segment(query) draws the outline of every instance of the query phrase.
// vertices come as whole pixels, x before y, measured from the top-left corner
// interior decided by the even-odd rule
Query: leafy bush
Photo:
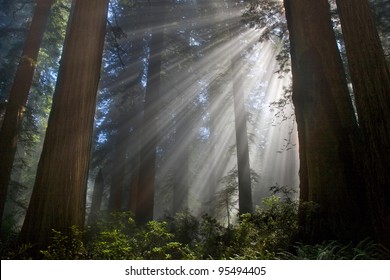
[[[220,224],[215,218],[205,215],[198,219],[187,212],[180,213],[161,221],[152,221],[144,226],[137,226],[132,213],[124,212],[111,214],[105,219],[101,218],[83,232],[75,226],[66,234],[53,230],[52,242],[46,249],[41,251],[42,256],[47,259],[155,259],[164,260],[181,259],[185,260],[194,259],[390,259],[390,252],[370,239],[366,239],[355,245],[351,244],[344,244],[337,241],[329,241],[321,244],[311,245],[299,243],[294,244],[295,235],[298,231],[298,203],[290,197],[293,193],[288,188],[276,186],[273,190],[276,194],[264,199],[262,208],[257,208],[253,214],[244,214],[237,218],[237,223],[226,227]],[[30,245],[12,246],[1,243],[1,251],[2,259],[24,259],[33,257],[29,254]]]
[[[41,253],[44,259],[52,259],[50,260],[59,259],[66,260],[73,259],[71,260],[83,259],[87,259],[87,252],[84,246],[82,239],[83,233],[77,226],[72,226],[69,234],[64,234],[56,230],[52,230],[52,234],[51,243],[46,250],[42,250]]]
[[[119,230],[115,229],[110,231],[103,231],[99,233],[97,237],[93,240],[89,242],[89,248],[92,259],[106,259],[108,260],[113,259],[117,260],[124,259],[136,259],[137,257],[134,251],[134,245],[131,238]]]
[[[228,245],[230,240],[229,235],[230,227],[225,228],[218,223],[217,220],[207,215],[204,215],[200,222],[198,234],[198,242],[194,246],[197,253],[200,259],[225,259],[224,253]]]
[[[199,220],[187,211],[183,211],[185,212],[178,213],[173,217],[165,217],[168,222],[168,227],[169,231],[173,233],[177,241],[185,244],[194,245],[199,241],[199,237],[198,233],[200,224]]]
[[[0,242],[0,246],[1,258],[3,260],[25,260],[30,259],[32,258],[30,252],[32,245],[30,244],[23,244],[19,245],[14,242],[5,244],[5,243]]]

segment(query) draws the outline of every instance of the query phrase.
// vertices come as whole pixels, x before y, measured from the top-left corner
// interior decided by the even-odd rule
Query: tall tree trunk
[[[102,200],[104,189],[104,179],[102,169],[99,169],[99,171],[95,179],[94,187],[93,192],[91,206],[90,212],[88,218],[88,224],[93,224],[96,220],[101,207]]]
[[[133,167],[129,184],[128,203],[128,207],[127,209],[133,213],[137,212],[136,211],[137,203],[137,197],[139,170],[139,161],[137,158],[136,161]]]
[[[174,151],[173,153],[175,172],[174,176],[173,187],[173,214],[179,213],[188,209],[188,200],[189,184],[188,180],[189,158],[189,148],[186,141],[187,137],[190,133],[188,129],[190,126],[189,111],[187,106],[178,106],[183,109],[178,114],[176,118],[176,135]]]
[[[319,204],[319,210],[310,227],[310,232],[305,232],[315,241],[332,238],[343,238],[360,239],[365,228],[362,224],[365,220],[363,215],[364,203],[357,197],[362,188],[359,178],[360,171],[358,162],[354,153],[356,146],[355,142],[358,138],[356,121],[346,85],[346,80],[331,24],[329,12],[329,5],[327,0],[285,0],[284,3],[290,37],[293,83],[293,101],[295,108],[299,137],[300,169],[300,192],[302,201],[313,201]],[[304,219],[300,219],[302,229],[306,225]]]
[[[214,217],[215,211],[215,195],[221,175],[219,171],[222,164],[218,164],[219,157],[218,156],[218,148],[217,141],[218,135],[217,131],[218,121],[217,115],[218,111],[214,109],[215,100],[219,86],[216,81],[213,81],[209,88],[208,92],[210,119],[210,136],[208,146],[209,144],[209,163],[211,172],[208,173],[207,184],[208,187],[206,196],[207,210],[207,214]]]
[[[115,143],[113,161],[113,166],[111,184],[109,201],[108,208],[110,212],[116,212],[122,210],[122,199],[124,191],[123,188],[125,174],[126,164],[126,158],[127,144],[129,129],[128,125],[128,120],[126,117],[128,114],[121,112],[122,116],[119,117],[119,121]]]
[[[252,213],[253,209],[252,194],[252,190],[250,172],[249,147],[247,129],[247,112],[245,106],[245,94],[242,80],[244,77],[242,70],[243,65],[242,60],[242,53],[243,49],[239,40],[240,28],[240,24],[234,20],[228,30],[230,39],[235,39],[238,50],[235,50],[235,54],[231,58],[233,93],[233,101],[235,121],[236,148],[237,156],[238,186],[239,214]],[[228,8],[228,3],[226,3],[226,4]]]
[[[390,73],[372,15],[367,0],[336,0],[338,7],[347,54],[348,63],[352,80],[360,127],[362,132],[364,145],[361,150],[364,155],[364,172],[371,215],[375,233],[378,239],[390,248],[390,131]]]
[[[239,214],[252,213],[253,209],[252,202],[252,193],[250,173],[249,152],[247,129],[247,113],[245,107],[245,95],[242,86],[242,66],[240,62],[241,58],[241,53],[238,53],[233,59],[232,64],[233,78],[232,76],[233,84],[233,92],[235,123],[236,144],[237,156],[238,182],[239,206]]]
[[[74,0],[67,35],[65,41],[59,73],[47,130],[42,152],[38,167],[36,179],[30,203],[20,236],[22,242],[37,244],[38,248],[49,244],[52,229],[67,233],[73,224],[82,228],[84,224],[87,182],[97,91],[99,81],[108,5],[108,0]]]
[[[130,148],[129,157],[129,161],[131,164],[128,171],[131,175],[129,181],[124,185],[128,187],[128,205],[127,209],[133,213],[135,213],[137,204],[137,193],[139,173],[140,155],[140,122],[141,124],[140,116],[142,112],[143,108],[142,104],[137,104],[131,109],[131,113],[129,118],[131,121],[131,127],[133,128],[129,138]]]
[[[153,219],[154,203],[154,191],[156,160],[156,151],[159,137],[158,128],[158,115],[160,110],[159,106],[160,94],[160,78],[163,44],[163,26],[166,0],[158,2],[154,1],[151,4],[151,15],[155,18],[152,22],[154,23],[150,47],[150,56],[149,60],[147,85],[145,97],[144,114],[142,125],[141,138],[140,166],[137,193],[137,205],[135,213],[135,218],[138,224],[144,224]]]
[[[50,10],[53,0],[37,0],[33,18],[31,24],[24,46],[22,54],[15,76],[10,93],[9,98],[0,133],[0,223],[0,228],[10,180],[13,163],[15,156],[19,132],[29,92],[31,86],[40,47],[50,13]]]

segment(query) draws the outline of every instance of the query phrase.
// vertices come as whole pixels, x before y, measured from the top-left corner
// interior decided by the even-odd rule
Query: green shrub
[[[193,245],[199,242],[199,220],[187,211],[183,211],[185,212],[178,213],[173,217],[167,217],[166,219],[168,222],[168,227],[169,231],[173,233],[175,237],[175,240],[181,243],[186,244]]]
[[[99,233],[93,241],[89,242],[89,247],[90,253],[93,259],[119,260],[130,259],[136,259],[137,256],[133,240],[128,236],[119,230],[115,229],[110,231],[103,231]]]
[[[72,226],[70,230],[69,234],[65,234],[58,231],[52,229],[52,235],[50,244],[46,250],[41,250],[41,255],[42,253],[44,259],[56,260],[60,259],[64,260],[68,260],[87,259],[88,255],[86,250],[82,239],[83,233],[77,226]]]
[[[294,237],[298,230],[298,203],[293,199],[288,198],[291,193],[287,188],[282,187],[273,191],[282,193],[282,196],[273,195],[263,200],[263,208],[257,208],[253,214],[245,214],[238,217],[236,223],[227,227],[220,224],[215,218],[205,215],[198,219],[187,212],[179,213],[173,217],[160,221],[152,221],[144,226],[137,226],[132,213],[127,212],[110,214],[109,218],[97,220],[94,225],[89,226],[85,232],[76,227],[72,227],[69,233],[65,234],[54,230],[50,245],[40,252],[45,259],[139,259],[162,260],[219,259],[369,259],[390,259],[390,252],[370,239],[366,239],[355,245],[341,243],[337,241],[330,241],[315,245],[301,244],[293,244]],[[27,259],[33,257],[29,254],[31,245],[12,246],[1,243],[2,259]]]
[[[197,253],[200,259],[224,259],[225,257],[224,253],[225,249],[228,244],[230,240],[226,233],[226,229],[217,222],[217,220],[207,215],[203,215],[201,219],[199,226],[198,237],[198,242],[194,245],[194,249]]]
[[[95,222],[89,229],[88,234],[88,249],[93,259],[121,260],[128,259],[136,259],[141,258],[139,247],[139,241],[137,238],[140,231],[135,224],[134,215],[130,212],[115,212],[110,214],[108,219],[103,219],[102,217]]]

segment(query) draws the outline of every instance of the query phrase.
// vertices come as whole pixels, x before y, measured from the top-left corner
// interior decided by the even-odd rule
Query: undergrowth
[[[107,260],[134,259],[157,260],[226,259],[285,259],[289,260],[304,259],[390,259],[390,251],[368,238],[357,244],[343,244],[335,240],[323,242],[322,244],[310,245],[294,242],[298,230],[297,219],[297,204],[294,200],[274,195],[265,199],[262,208],[257,208],[254,213],[241,215],[235,225],[223,226],[215,219],[206,215],[200,218],[196,218],[187,212],[180,213],[172,217],[167,217],[159,221],[152,221],[144,226],[136,225],[133,214],[129,212],[112,213],[109,218],[99,219],[92,225],[83,230],[73,226],[68,235],[53,230],[51,244],[44,250],[39,251],[42,259],[100,259]],[[15,246],[15,243],[3,243],[1,247],[1,259],[28,259],[31,246],[27,244]]]

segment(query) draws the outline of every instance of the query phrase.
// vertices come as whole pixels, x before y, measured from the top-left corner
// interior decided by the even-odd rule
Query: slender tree
[[[36,179],[30,203],[20,235],[21,241],[36,244],[38,248],[47,245],[49,242],[52,229],[67,233],[72,225],[82,227],[84,225],[86,193],[88,172],[96,98],[100,72],[108,5],[108,0],[74,0],[72,8],[68,30],[65,41],[59,73],[43,149],[38,167]]]
[[[10,182],[12,167],[15,156],[18,138],[18,134],[20,129],[32,81],[40,47],[50,13],[50,9],[54,0],[37,0],[33,17],[16,73],[10,93],[0,133],[0,223],[0,227],[7,195],[9,182]]]
[[[252,213],[252,193],[250,171],[249,152],[249,148],[247,130],[247,112],[245,106],[245,95],[242,86],[242,70],[240,62],[241,60],[241,53],[240,53],[234,57],[232,62],[233,80],[233,92],[235,123],[236,144],[237,156],[238,181],[239,211],[240,214],[248,213]]]
[[[313,1],[309,0],[285,0],[284,3],[290,39],[293,82],[293,101],[295,108],[299,137],[300,171],[300,197],[302,201],[313,201],[319,204],[319,210],[311,225],[309,234],[315,241],[332,238],[347,238],[358,239],[362,237],[365,226],[361,224],[365,222],[363,211],[365,203],[356,196],[362,193],[362,185],[359,179],[360,169],[355,151],[358,137],[356,121],[346,85],[346,80],[331,24],[328,0]],[[303,211],[301,211],[301,226],[305,224]]]
[[[364,146],[360,150],[363,155],[364,163],[364,176],[366,184],[372,221],[377,238],[386,245],[390,247],[390,160],[390,73],[372,15],[368,0],[336,0],[346,48],[348,63],[352,81],[360,128],[362,133]]]
[[[88,224],[93,224],[96,220],[101,207],[104,189],[104,180],[103,173],[102,169],[99,169],[97,176],[96,175],[93,191],[91,206],[90,212],[88,218]]]
[[[127,114],[121,111],[122,115],[119,118],[118,122],[117,133],[115,136],[115,140],[113,156],[113,169],[111,179],[111,184],[109,201],[108,210],[113,212],[122,210],[122,199],[124,190],[123,187],[125,174],[126,164],[126,148],[129,131],[128,123],[125,117]]]
[[[183,106],[183,108],[176,117],[176,121],[175,150],[172,155],[174,158],[174,166],[175,172],[173,180],[173,214],[184,211],[188,208],[188,200],[189,184],[188,180],[189,158],[189,149],[188,145],[184,145],[188,136],[189,132],[188,127],[190,127],[190,117],[189,110],[188,106]]]
[[[249,150],[247,126],[247,112],[245,106],[245,92],[243,88],[243,75],[242,70],[243,66],[242,61],[242,46],[239,46],[235,53],[231,58],[233,99],[233,103],[235,120],[235,128],[236,144],[237,158],[238,180],[239,214],[250,213],[253,211],[252,198],[252,190],[250,172]],[[232,22],[229,29],[229,34],[232,39],[237,41],[237,44],[240,44],[239,40],[240,26],[237,22]]]
[[[140,163],[137,192],[137,204],[135,214],[135,218],[138,224],[143,224],[153,219],[154,203],[154,190],[156,163],[156,151],[159,137],[158,132],[158,126],[157,122],[161,104],[159,103],[160,97],[161,68],[163,44],[163,40],[164,36],[163,32],[165,8],[167,4],[166,0],[158,2],[154,1],[150,2],[151,18],[153,25],[152,36],[150,44],[150,55],[148,67],[147,88],[146,88],[144,108],[144,115],[142,123],[141,140]]]

